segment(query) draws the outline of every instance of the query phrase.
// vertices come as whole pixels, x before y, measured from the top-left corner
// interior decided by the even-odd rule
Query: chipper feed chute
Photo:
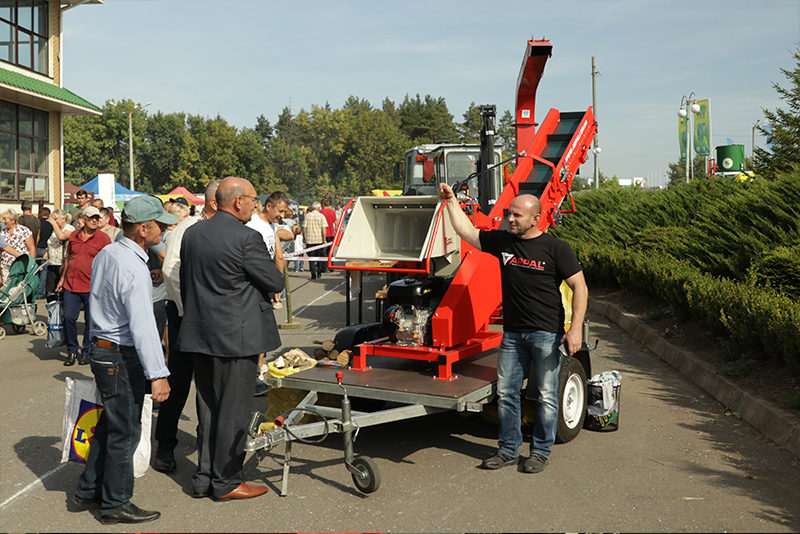
[[[434,196],[412,196],[408,197],[359,197],[355,203],[342,234],[332,254],[332,260],[358,260],[388,262],[433,262],[441,265],[457,263],[460,246],[460,239],[453,229],[449,217],[444,216],[442,200]]]

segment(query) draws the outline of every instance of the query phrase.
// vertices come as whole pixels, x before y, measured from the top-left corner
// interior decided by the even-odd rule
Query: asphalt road
[[[253,500],[218,503],[190,498],[190,476],[196,465],[194,407],[190,401],[179,429],[178,472],[166,476],[151,469],[136,481],[133,501],[142,508],[160,510],[162,518],[142,527],[148,531],[375,532],[538,532],[661,531],[796,532],[800,530],[800,462],[766,439],[650,353],[644,351],[605,319],[591,315],[592,339],[600,342],[592,357],[595,372],[616,369],[623,374],[619,431],[606,434],[583,430],[575,441],[554,447],[549,466],[542,474],[523,474],[511,466],[495,472],[478,469],[481,460],[492,455],[496,446],[496,426],[479,416],[451,412],[362,429],[355,444],[356,453],[373,457],[381,472],[382,486],[369,496],[357,492],[343,464],[341,435],[332,435],[321,445],[294,444],[288,497],[280,497],[283,446],[276,447],[261,463],[249,455],[245,467],[246,479],[269,484],[271,492]],[[89,366],[62,367],[64,351],[45,349],[44,339],[28,332],[15,336],[7,326],[8,335],[0,343],[0,532],[134,532],[141,527],[100,525],[96,508],[82,511],[70,502],[82,467],[60,462],[65,377],[90,377]],[[307,272],[292,274],[293,304],[301,330],[282,330],[283,351],[296,347],[313,352],[315,339],[332,339],[336,331],[345,326],[344,281],[340,272],[310,282]],[[374,275],[366,279],[364,320],[373,318],[370,296],[382,280]],[[266,410],[266,396],[253,399],[255,408]],[[275,311],[280,323],[286,321],[286,309]],[[520,452],[528,454],[529,435]]]

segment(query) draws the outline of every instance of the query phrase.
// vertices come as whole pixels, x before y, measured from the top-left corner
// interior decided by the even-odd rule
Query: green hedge
[[[706,326],[719,335],[729,337],[739,352],[763,360],[774,358],[782,359],[794,372],[800,372],[800,307],[795,299],[782,295],[772,289],[756,286],[752,280],[740,282],[713,276],[686,262],[667,256],[660,257],[611,245],[603,246],[574,244],[576,253],[583,266],[589,284],[617,284],[631,290],[643,292],[664,300]]]
[[[555,235],[570,242],[582,263],[588,284],[615,284],[665,300],[694,320],[699,321],[719,335],[729,338],[737,353],[760,359],[779,358],[795,372],[800,372],[800,263],[800,176],[799,172],[774,181],[758,180],[743,183],[730,180],[705,180],[661,190],[634,189],[585,191],[575,195],[577,213],[564,217],[564,225],[551,231]]]

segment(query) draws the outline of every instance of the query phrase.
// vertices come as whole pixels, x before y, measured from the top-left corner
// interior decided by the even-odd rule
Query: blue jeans
[[[77,293],[64,289],[64,330],[66,338],[67,351],[71,354],[80,352],[78,340],[77,320],[80,314],[81,304],[83,304],[84,310],[84,322],[83,353],[88,355],[91,344],[90,312],[89,305],[90,292],[82,293]]]
[[[110,349],[102,349],[93,344],[91,348],[91,368],[104,403],[104,409],[96,426],[85,469],[79,480],[76,495],[90,500],[99,494],[102,499],[101,514],[105,515],[127,509],[133,494],[134,482],[133,457],[141,436],[141,418],[146,382],[144,372],[134,347],[118,347]]]
[[[532,332],[505,332],[499,349],[498,362],[498,386],[499,452],[516,458],[523,441],[521,426],[520,392],[533,360],[534,363],[535,381],[538,392],[537,412],[530,451],[547,457],[551,452],[550,448],[555,441],[559,404],[558,393],[560,362],[560,354],[558,350],[560,336],[555,333],[540,331]]]
[[[42,268],[39,274],[40,276],[40,286],[38,296],[40,299],[46,297],[46,288],[47,274],[48,270],[46,266]],[[41,258],[47,251],[47,247],[43,248],[37,248],[37,258]],[[37,260],[37,266],[41,266],[47,262],[47,260]]]

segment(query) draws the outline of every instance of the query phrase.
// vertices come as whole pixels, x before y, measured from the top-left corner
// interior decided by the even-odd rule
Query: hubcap
[[[580,417],[584,408],[583,404],[584,394],[584,385],[578,374],[572,374],[566,382],[562,402],[562,411],[564,421],[568,428],[575,428],[580,420]]]

